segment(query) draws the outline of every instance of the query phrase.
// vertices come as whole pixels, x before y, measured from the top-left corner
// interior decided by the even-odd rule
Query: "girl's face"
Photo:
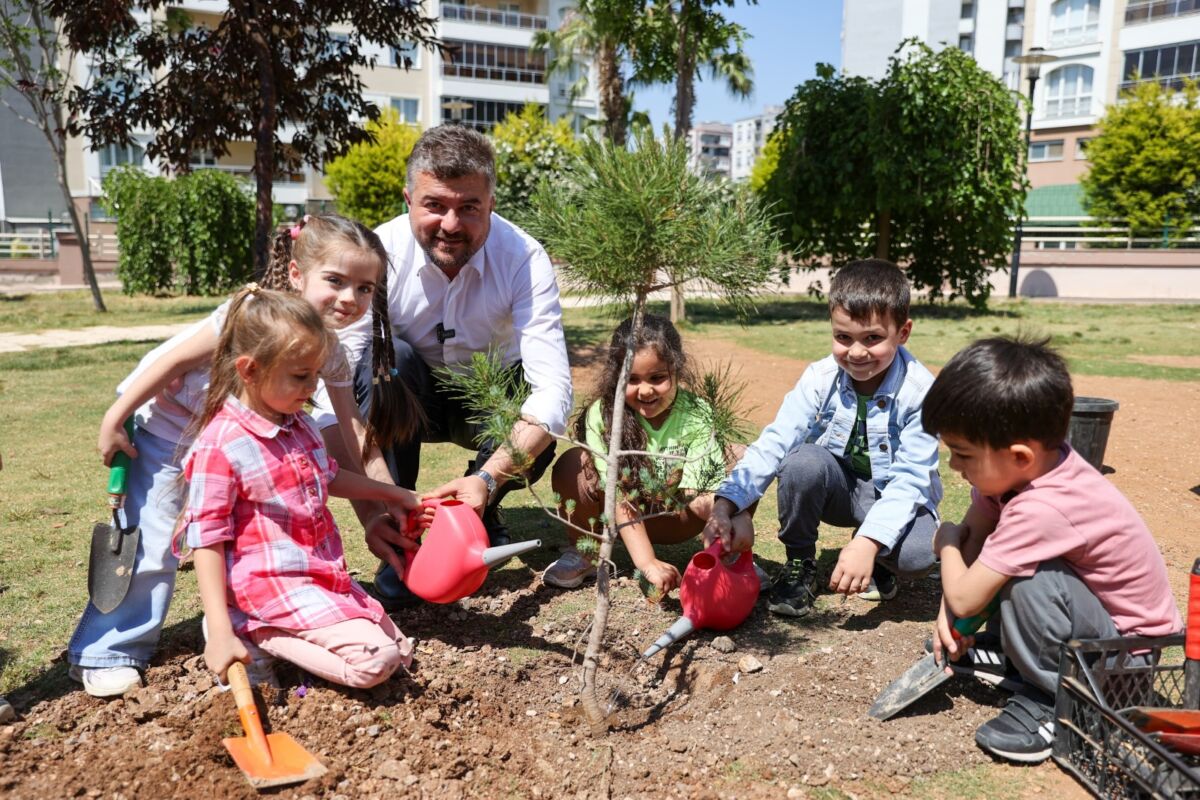
[[[289,265],[289,279],[291,284],[321,315],[327,326],[333,329],[344,328],[361,318],[370,307],[382,270],[379,258],[373,251],[347,246],[339,248],[330,248],[327,259],[314,264],[304,271],[294,259]]]
[[[250,356],[243,356],[237,359],[237,368],[242,380],[244,389],[239,398],[246,406],[265,418],[280,425],[286,415],[299,413],[316,389],[320,370],[323,365],[323,354],[318,348],[310,347],[291,351],[282,355],[277,363],[266,369]]]
[[[654,348],[644,347],[635,353],[625,393],[626,403],[629,407],[636,410],[652,427],[657,428],[665,421],[675,400],[677,392],[675,377]]]

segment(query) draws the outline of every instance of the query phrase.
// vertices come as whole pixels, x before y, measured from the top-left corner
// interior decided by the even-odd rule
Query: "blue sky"
[[[749,6],[742,0],[738,0],[735,8],[725,10],[726,17],[742,25],[751,35],[746,47],[754,67],[755,92],[746,101],[735,98],[706,74],[696,85],[697,99],[693,122],[719,121],[728,123],[760,113],[763,105],[774,104],[782,105],[794,92],[797,85],[814,76],[817,62],[827,62],[840,67],[841,0],[759,0],[757,5]],[[674,92],[673,86],[635,89],[634,108],[648,112],[656,129],[673,123],[671,108]]]

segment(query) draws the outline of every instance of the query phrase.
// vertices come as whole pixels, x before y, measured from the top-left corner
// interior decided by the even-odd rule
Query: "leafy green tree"
[[[953,46],[937,52],[912,39],[891,59],[888,74],[879,82],[837,75],[830,65],[819,65],[817,77],[800,85],[778,121],[779,165],[765,185],[764,197],[780,208],[783,237],[800,263],[814,267],[828,257],[834,267],[871,254],[903,264],[914,287],[933,296],[963,297],[976,306],[985,304],[990,291],[989,272],[1006,266],[1016,220],[1022,213],[1027,184],[1020,155],[1023,140],[1018,97]]]
[[[504,216],[518,216],[528,205],[532,194],[541,179],[555,179],[580,152],[581,146],[565,116],[552,123],[548,121],[542,106],[530,102],[517,114],[510,114],[493,128],[490,135],[495,149],[497,185],[495,194],[498,211]]]
[[[767,185],[778,166],[780,157],[781,139],[773,132],[768,138],[753,166],[748,181],[749,188],[757,194],[764,192]]]
[[[584,142],[580,157],[566,170],[562,185],[543,181],[531,199],[531,209],[521,222],[559,264],[562,284],[589,296],[610,301],[621,317],[632,315],[634,337],[641,327],[650,293],[693,279],[724,297],[736,313],[752,309],[752,296],[774,273],[779,245],[764,209],[749,192],[731,192],[690,172],[687,145],[669,136],[657,141],[647,127],[634,130],[632,148],[603,139]],[[641,499],[622,492],[621,457],[635,455],[622,449],[626,386],[635,348],[628,347],[615,394],[605,476],[605,508],[598,550],[597,600],[584,659],[582,703],[594,732],[604,732],[608,713],[598,696],[596,678],[608,615],[612,547],[618,536],[615,520],[618,502],[641,506]],[[480,357],[473,371],[456,379],[460,392],[488,423],[487,432],[513,448],[509,433],[520,412],[520,399],[505,402],[505,392],[497,387],[499,370]],[[721,445],[739,429],[730,406],[736,397],[719,374],[701,379],[700,394],[714,408],[710,426]],[[641,481],[646,493],[670,497],[671,488]],[[590,530],[578,529],[585,540],[596,535]]]
[[[1100,132],[1088,145],[1089,170],[1082,180],[1087,211],[1102,224],[1115,219],[1126,220],[1135,234],[1154,235],[1166,230],[1171,237],[1185,236],[1193,219],[1200,214],[1200,94],[1195,83],[1190,82],[1180,91],[1162,87],[1156,80],[1140,83],[1125,94],[1121,102],[1110,106],[1100,124]]]
[[[403,191],[406,181],[407,161],[421,132],[417,126],[401,122],[397,111],[389,108],[376,120],[368,121],[366,125],[371,140],[352,145],[345,154],[325,164],[326,181],[341,213],[373,228],[405,211]]]
[[[56,178],[81,251],[83,272],[90,290],[94,309],[100,313],[107,310],[96,278],[87,231],[74,203],[68,180],[66,157],[67,123],[65,104],[73,71],[73,54],[61,52],[54,18],[39,0],[0,0],[0,90],[9,90],[24,101],[23,105],[0,91],[0,103],[41,133],[49,145],[56,168]]]
[[[297,170],[303,162],[317,167],[341,154],[350,145],[367,140],[369,133],[355,120],[376,118],[378,109],[363,98],[362,72],[377,65],[375,43],[390,45],[406,41],[429,47],[441,46],[434,34],[436,19],[424,16],[422,4],[404,0],[229,0],[215,24],[197,24],[187,11],[156,0],[115,3],[110,0],[47,0],[47,8],[62,20],[62,32],[71,49],[87,54],[100,80],[71,92],[72,133],[87,135],[94,145],[128,142],[134,129],[155,130],[146,154],[178,171],[187,171],[193,152],[208,150],[218,156],[227,155],[229,142],[253,140],[255,146],[256,214],[254,261],[258,275],[266,269],[272,225],[272,183],[276,169]],[[134,12],[151,15],[166,7],[166,22],[140,23]],[[284,128],[292,133],[285,142]]]

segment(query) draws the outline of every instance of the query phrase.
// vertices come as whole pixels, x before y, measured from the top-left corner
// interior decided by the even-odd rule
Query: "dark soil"
[[[420,641],[412,670],[369,692],[350,691],[307,678],[291,667],[281,670],[284,689],[263,694],[269,726],[292,735],[329,768],[325,777],[274,792],[288,798],[501,797],[565,798],[716,797],[823,797],[1084,795],[1050,763],[1033,769],[999,766],[974,746],[973,731],[1002,705],[1004,696],[984,684],[957,678],[885,724],[866,717],[866,710],[880,691],[920,656],[936,606],[938,586],[932,579],[902,585],[900,598],[883,605],[823,596],[814,615],[796,623],[773,618],[761,603],[746,624],[729,634],[734,650],[705,630],[638,666],[636,656],[673,622],[680,609],[673,597],[662,607],[649,607],[630,578],[618,578],[602,673],[604,696],[616,687],[623,691],[607,737],[590,736],[578,702],[581,654],[594,595],[587,589],[563,592],[542,586],[536,574],[555,556],[548,552],[496,572],[477,595],[450,606],[427,606],[395,616],[405,631]],[[241,734],[231,696],[217,689],[202,662],[198,619],[171,628],[143,689],[111,702],[91,698],[66,679],[63,664],[10,696],[23,718],[0,731],[0,794],[18,798],[252,797],[256,795],[220,744],[221,737]],[[1116,483],[1135,501],[1160,539],[1180,601],[1195,549],[1200,506],[1194,460],[1167,458],[1153,442],[1172,441],[1169,454],[1196,453],[1200,388],[1177,383],[1084,378],[1078,392],[1119,398],[1122,406],[1109,448]],[[767,421],[803,366],[798,362],[741,352],[728,343],[691,343],[756,372],[757,424]],[[545,523],[531,513],[515,521],[533,529]],[[837,551],[825,550],[821,559],[828,570]]]

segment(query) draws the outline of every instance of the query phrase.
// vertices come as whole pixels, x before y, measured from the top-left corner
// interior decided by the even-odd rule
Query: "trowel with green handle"
[[[936,660],[934,654],[930,653],[920,660],[892,683],[880,694],[868,712],[869,716],[882,721],[890,718],[952,677],[954,672],[948,671],[945,656],[941,662]],[[980,614],[955,620],[952,633],[956,640],[973,635],[999,607],[1000,600],[997,595]]]
[[[121,450],[112,456],[107,490],[109,507],[112,513],[112,524],[97,523],[92,533],[88,575],[88,590],[92,604],[103,613],[109,613],[117,608],[126,595],[133,575],[134,563],[140,540],[140,529],[136,527],[123,528],[121,520],[125,496],[130,457]],[[131,442],[133,438],[133,419],[125,421],[125,431]]]

